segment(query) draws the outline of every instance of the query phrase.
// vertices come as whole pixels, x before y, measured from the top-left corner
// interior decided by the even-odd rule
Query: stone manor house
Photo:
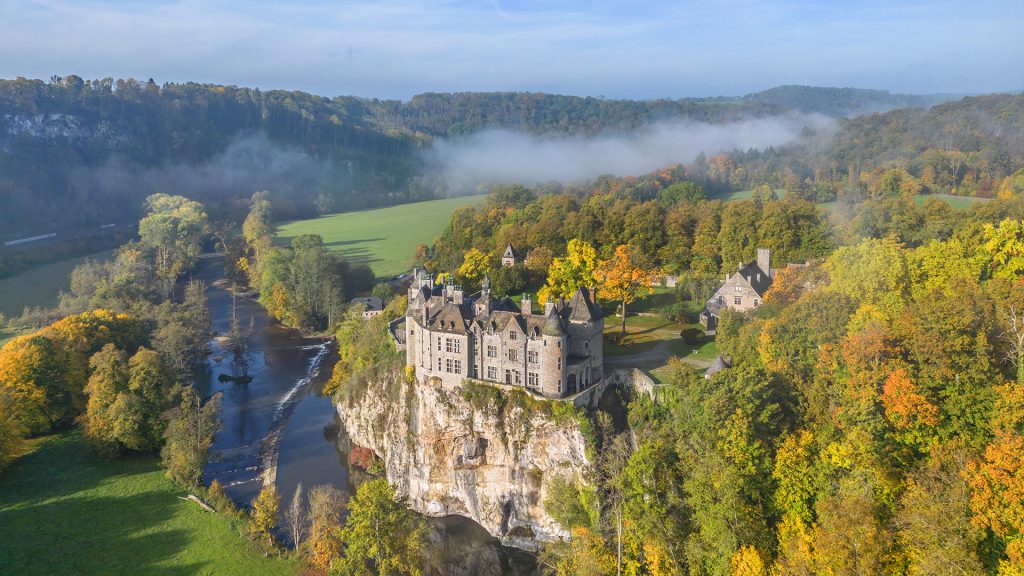
[[[507,297],[491,298],[489,278],[484,278],[481,292],[466,296],[461,287],[452,284],[442,285],[435,283],[434,278],[417,268],[408,294],[409,300],[405,318],[392,322],[391,331],[399,345],[405,347],[407,366],[414,367],[417,379],[438,378],[443,386],[455,386],[467,379],[524,387],[545,397],[560,398],[574,394],[600,382],[603,377],[603,317],[592,293],[581,289],[569,299],[545,303],[543,313],[534,314],[530,298],[524,296],[520,307]]]
[[[741,265],[734,274],[726,274],[724,283],[706,302],[705,308],[699,316],[700,322],[707,332],[715,331],[722,310],[727,308],[739,311],[747,311],[759,306],[763,300],[763,295],[771,286],[778,269],[771,268],[770,249],[759,248],[756,261]]]

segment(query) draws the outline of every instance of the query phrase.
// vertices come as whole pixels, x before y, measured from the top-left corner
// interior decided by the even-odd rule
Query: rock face
[[[536,408],[536,404],[508,401],[508,394],[486,384],[472,384],[474,396],[466,385],[443,388],[438,380],[408,384],[396,370],[373,378],[364,390],[338,402],[337,409],[354,444],[370,448],[384,463],[388,480],[416,511],[431,516],[463,515],[474,520],[507,545],[535,551],[539,543],[568,537],[568,532],[546,513],[544,506],[548,487],[555,477],[579,479],[587,466],[586,441],[573,417],[555,418]]]

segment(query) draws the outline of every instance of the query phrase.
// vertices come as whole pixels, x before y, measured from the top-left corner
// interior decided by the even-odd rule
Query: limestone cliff
[[[538,543],[568,537],[567,531],[548,515],[544,508],[548,488],[555,477],[582,478],[587,465],[586,442],[572,405],[533,399],[521,391],[502,390],[487,384],[463,384],[446,388],[436,380],[408,384],[396,369],[369,379],[358,391],[350,391],[336,405],[352,443],[372,449],[384,463],[388,480],[415,510],[430,516],[464,515],[476,521],[506,545],[535,550]]]

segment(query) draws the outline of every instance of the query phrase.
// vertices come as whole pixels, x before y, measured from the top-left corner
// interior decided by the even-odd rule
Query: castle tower
[[[475,301],[474,308],[475,315],[479,316],[489,314],[491,310],[490,287],[490,282],[488,276],[485,274],[481,284],[481,290],[480,297]]]

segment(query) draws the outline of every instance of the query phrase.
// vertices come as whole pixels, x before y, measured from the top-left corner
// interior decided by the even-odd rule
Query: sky
[[[129,77],[161,83],[192,81],[275,89],[301,90],[317,94],[407,99],[421,92],[490,91],[528,91],[638,99],[742,95],[785,84],[885,89],[893,92],[970,94],[1024,90],[1024,0],[744,0],[714,1],[524,0],[439,1],[413,0],[364,1],[82,0],[0,0],[0,78],[47,78],[75,74],[84,78]]]

